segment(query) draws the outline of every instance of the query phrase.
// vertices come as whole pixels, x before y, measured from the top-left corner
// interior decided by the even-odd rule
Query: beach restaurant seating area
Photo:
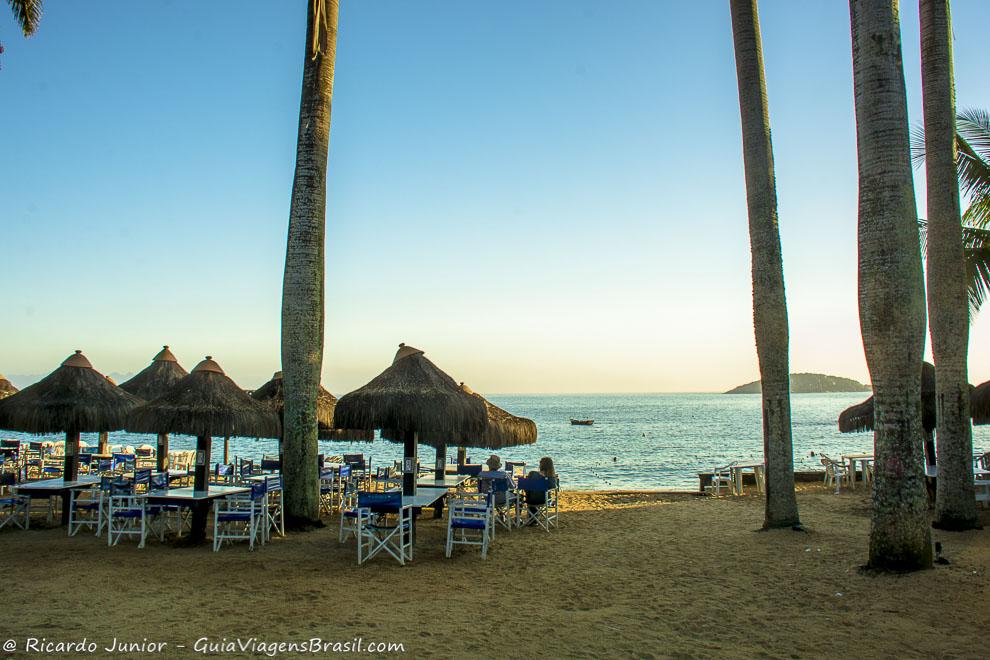
[[[79,473],[73,481],[62,480],[59,444],[5,441],[1,450],[0,525],[28,529],[33,516],[51,527],[61,518],[69,536],[102,538],[110,547],[131,543],[142,549],[149,540],[182,542],[193,534],[195,509],[209,509],[213,551],[238,541],[251,550],[285,534],[282,481],[275,456],[259,461],[241,459],[213,465],[206,491],[192,488],[194,452],[170,451],[165,471],[144,467],[136,447],[119,447],[80,463]],[[435,469],[417,465],[415,495],[403,494],[401,463],[373,466],[371,458],[358,453],[320,458],[320,514],[339,527],[339,544],[353,542],[358,565],[384,553],[403,565],[414,558],[417,519],[429,508],[447,529],[445,555],[451,558],[456,546],[477,546],[483,559],[498,535],[529,526],[549,533],[559,525],[559,481],[555,478],[525,476],[525,462],[507,462],[506,469],[491,473],[479,465],[450,463],[439,476]],[[53,469],[49,473],[41,469],[48,461]],[[154,449],[143,458],[155,460]]]

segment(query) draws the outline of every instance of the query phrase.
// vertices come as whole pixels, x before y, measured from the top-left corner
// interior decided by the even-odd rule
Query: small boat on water
[[[593,425],[594,421],[593,419],[579,420],[581,419],[570,419],[571,426],[572,425],[589,426]]]

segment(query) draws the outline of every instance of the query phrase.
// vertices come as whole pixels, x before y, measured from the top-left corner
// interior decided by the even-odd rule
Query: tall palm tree
[[[958,177],[956,168],[955,107],[949,0],[920,0],[922,75],[926,150],[927,204],[928,209],[927,246],[928,310],[936,377],[937,461],[939,472],[937,481],[934,526],[958,531],[977,527],[972,458],[972,427],[970,419],[970,388],[967,374],[969,327],[965,255],[963,247]]]
[[[42,13],[42,0],[8,0],[15,17],[19,24],[25,37],[30,36],[35,33],[39,25]]]
[[[317,403],[323,359],[326,190],[331,111],[339,5],[338,0],[308,0],[307,31],[297,144],[297,153],[289,219],[282,302],[282,364],[285,398],[283,429],[285,508],[287,523],[296,529],[319,523],[319,493]]]
[[[742,130],[751,251],[754,327],[762,385],[763,429],[766,478],[765,528],[794,527],[800,524],[794,484],[788,357],[789,332],[778,222],[773,157],[757,0],[730,0]]]
[[[963,215],[963,240],[971,319],[978,311],[990,293],[990,112],[978,109],[967,109],[959,112],[956,117],[955,138],[957,153],[956,164],[962,192],[970,198],[970,203]],[[919,166],[925,162],[925,130],[916,130],[912,136],[912,152],[915,165]],[[928,222],[921,220],[923,248],[924,250]]]
[[[925,307],[921,258],[916,218],[897,0],[849,0],[850,7],[859,180],[858,238],[859,248],[859,311],[864,347],[874,389],[875,417],[875,470],[869,550],[869,566],[877,570],[908,571],[932,566],[931,536],[922,456],[921,379],[925,324]]]

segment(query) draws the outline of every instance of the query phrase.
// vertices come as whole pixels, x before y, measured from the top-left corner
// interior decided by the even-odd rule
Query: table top
[[[80,477],[76,480],[67,482],[62,478],[47,479],[43,480],[24,482],[16,485],[17,491],[55,491],[79,489],[92,487],[100,483],[100,477],[93,477],[85,476]]]
[[[749,462],[737,462],[729,466],[731,470],[732,469],[745,469],[760,468],[764,467],[764,461],[751,461]]]
[[[192,487],[187,487],[170,489],[166,491],[152,491],[145,496],[150,500],[159,501],[203,501],[223,497],[234,494],[245,493],[250,492],[251,488],[236,486],[210,486],[208,491],[200,490],[196,490]]]
[[[470,475],[458,475],[447,474],[442,479],[437,479],[431,476],[427,477],[420,476],[417,480],[417,486],[421,488],[435,488],[446,489],[455,488],[471,478]]]
[[[447,488],[417,487],[417,495],[411,496],[403,495],[402,500],[403,507],[424,508],[429,506],[447,494]]]
[[[874,452],[864,452],[860,453],[845,454],[840,457],[847,460],[857,460],[874,459]]]

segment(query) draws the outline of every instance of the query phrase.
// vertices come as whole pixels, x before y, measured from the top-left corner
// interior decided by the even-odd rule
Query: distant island
[[[795,373],[790,375],[790,387],[791,393],[819,393],[871,391],[871,387],[851,379],[823,374],[807,373]],[[741,385],[726,392],[726,394],[748,394],[761,392],[761,382],[760,380]]]

